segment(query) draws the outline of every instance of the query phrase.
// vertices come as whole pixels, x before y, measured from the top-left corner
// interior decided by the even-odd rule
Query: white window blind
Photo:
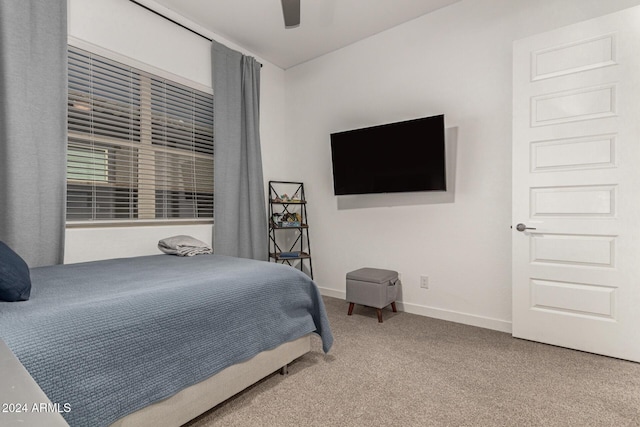
[[[213,99],[212,95],[69,45],[68,157],[67,166],[67,221],[121,220],[126,221],[186,219],[209,220],[213,219]]]

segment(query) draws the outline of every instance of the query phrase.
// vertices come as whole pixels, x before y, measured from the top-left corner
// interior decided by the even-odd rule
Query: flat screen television
[[[444,114],[405,121],[346,131],[331,134],[331,143],[334,189],[335,195],[347,195],[377,193],[417,192],[426,191],[446,191],[445,145],[444,128]]]

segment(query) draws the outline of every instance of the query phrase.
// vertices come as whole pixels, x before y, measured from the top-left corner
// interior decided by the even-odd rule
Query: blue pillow
[[[30,296],[31,286],[30,274],[29,269],[25,261],[16,253],[4,243],[0,241],[0,300],[9,302],[20,301],[24,301],[28,300]]]

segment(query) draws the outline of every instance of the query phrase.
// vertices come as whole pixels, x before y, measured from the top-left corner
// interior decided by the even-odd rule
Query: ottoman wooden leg
[[[354,308],[354,303],[350,303],[349,306],[348,311],[348,315],[351,316]]]
[[[392,309],[393,312],[397,312],[396,305],[395,301],[391,303]]]
[[[382,314],[382,309],[378,308],[375,310],[377,310],[377,314],[378,320],[379,323],[383,323]]]

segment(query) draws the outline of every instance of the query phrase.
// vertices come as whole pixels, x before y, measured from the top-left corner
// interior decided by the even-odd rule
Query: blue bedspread
[[[30,301],[15,303],[0,302],[0,335],[48,396],[53,403],[70,404],[71,411],[63,414],[71,426],[104,426],[151,403],[169,397],[182,389],[205,379],[228,366],[248,359],[261,352],[313,332],[321,336],[325,353],[330,349],[333,339],[321,297],[315,284],[304,273],[284,265],[213,255],[187,257],[153,256],[36,268],[31,271],[33,285]]]

